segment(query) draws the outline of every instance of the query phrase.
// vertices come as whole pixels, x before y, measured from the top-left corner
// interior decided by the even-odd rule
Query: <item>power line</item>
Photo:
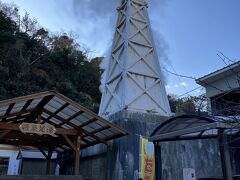
[[[178,74],[170,71],[164,67],[163,68],[164,70],[169,73],[176,76],[189,79],[196,80],[197,78],[189,76]]]
[[[182,82],[180,78],[186,78],[194,80],[196,80],[196,78],[191,77],[183,75],[181,75],[177,73],[176,72],[176,71],[172,65],[171,66],[174,72],[169,71],[169,70],[164,67],[163,68],[165,71],[173,75],[177,76],[181,84],[181,82]],[[183,94],[177,97],[178,98],[179,98],[186,95],[190,96],[189,92],[190,93],[191,93],[201,88],[201,86],[200,86],[189,91],[187,90],[185,86],[184,87],[184,88],[186,92]]]
[[[219,52],[224,58],[233,63],[235,63],[237,62],[233,60],[224,55],[223,53],[219,51]]]
[[[177,98],[179,98],[186,95],[199,89],[203,87],[200,86],[196,88],[195,88],[190,91],[187,92],[183,94],[178,96]]]
[[[177,74],[178,74],[172,64],[170,64],[171,68],[172,68],[174,73]],[[186,94],[190,95],[188,93],[188,89],[184,86],[182,86],[186,93]],[[180,84],[184,81],[182,81],[180,76],[177,76],[178,79],[180,83]]]
[[[236,73],[230,66],[232,65],[227,64],[225,60],[226,59],[230,60],[230,59],[226,57],[223,53],[220,52],[220,53],[223,57],[220,56],[218,52],[217,55],[223,62],[227,67],[225,68],[227,68],[234,74],[232,75],[236,75],[236,76],[239,81],[240,78],[238,74],[239,73]],[[237,62],[231,61],[232,62],[236,63]]]
[[[197,80],[197,78],[191,76],[183,75],[172,72],[165,68],[163,68],[165,71],[173,75],[178,76],[184,78],[195,80]],[[215,86],[214,86],[211,84],[203,81],[202,82],[199,78],[198,81],[215,89],[219,91],[224,93],[225,91],[220,89]]]

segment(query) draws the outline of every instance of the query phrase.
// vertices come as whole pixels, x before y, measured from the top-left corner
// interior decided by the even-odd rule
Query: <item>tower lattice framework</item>
[[[170,109],[167,97],[164,83],[162,78],[160,66],[154,42],[147,11],[148,5],[144,0],[122,0],[119,8],[118,9],[118,17],[114,39],[112,45],[111,55],[108,64],[106,82],[105,82],[99,114],[105,116],[109,115],[122,110],[127,110],[137,112],[149,112],[161,115],[162,116],[170,116]]]

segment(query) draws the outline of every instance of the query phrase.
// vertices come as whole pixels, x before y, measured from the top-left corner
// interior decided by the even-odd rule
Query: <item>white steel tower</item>
[[[145,113],[149,112],[164,116],[170,116],[170,109],[164,83],[162,78],[160,66],[154,42],[147,11],[148,5],[145,0],[122,0],[117,12],[119,13],[117,23],[116,30],[112,46],[111,55],[108,64],[106,82],[105,82],[99,114],[103,116],[107,116],[122,110],[126,110]]]

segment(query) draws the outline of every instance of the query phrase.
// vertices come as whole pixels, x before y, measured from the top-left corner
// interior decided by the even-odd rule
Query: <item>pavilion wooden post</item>
[[[80,175],[80,142],[81,138],[79,135],[76,139],[75,144],[76,148],[75,149],[75,161],[74,166],[75,164],[74,170],[74,174],[76,175]]]
[[[49,147],[48,150],[48,152],[46,160],[47,160],[46,165],[46,175],[50,175],[51,165],[51,159],[53,151],[52,147]]]
[[[80,175],[80,152],[81,140],[81,136],[78,136],[76,137],[74,142],[72,142],[72,140],[66,135],[62,135],[66,141],[72,149],[74,152],[74,175]]]

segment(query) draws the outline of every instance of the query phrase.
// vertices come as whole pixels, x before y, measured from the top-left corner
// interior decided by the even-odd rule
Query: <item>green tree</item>
[[[207,113],[207,99],[205,95],[196,96],[192,96],[181,98],[177,98],[177,96],[175,95],[169,95],[168,97],[171,110],[171,111],[177,115],[189,114],[192,115],[206,115]]]
[[[86,53],[82,50],[77,42],[71,36],[66,33],[51,36],[49,32],[39,26],[36,20],[31,18],[27,12],[22,18],[18,13],[18,8],[14,5],[5,4],[0,2],[0,87],[0,100],[29,94],[42,91],[51,90],[56,90],[83,105],[97,112],[98,110],[101,94],[99,89],[102,71],[100,65],[102,58],[94,58],[93,60],[89,60]]]

